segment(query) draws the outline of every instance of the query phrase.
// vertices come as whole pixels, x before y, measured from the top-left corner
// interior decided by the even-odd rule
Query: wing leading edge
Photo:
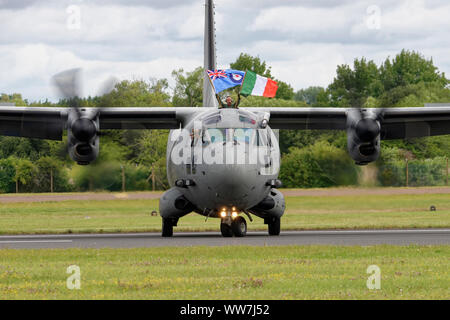
[[[55,140],[62,140],[63,132],[67,125],[68,114],[71,109],[65,108],[55,108],[49,107],[45,108],[23,107],[0,107],[0,135],[8,136]],[[176,129],[197,112],[205,111],[200,108],[106,108],[100,110],[99,115],[100,127],[102,130],[115,129]]]
[[[424,107],[422,108],[388,108],[382,110],[381,131],[381,138],[384,140],[403,139],[450,134],[450,107]],[[265,112],[270,113],[270,124],[271,128],[276,129],[310,130],[347,130],[347,115],[350,109],[330,108],[244,108],[247,110],[257,112]],[[378,112],[382,109],[364,109],[363,112]]]
[[[386,140],[412,138],[450,134],[450,107],[426,107],[424,108],[394,108],[384,109],[381,124],[381,138]],[[67,121],[69,108],[0,107],[0,135],[33,138],[55,140],[61,140]],[[177,129],[197,113],[206,111],[201,108],[106,108],[101,110],[99,114],[100,126],[101,130],[116,129]],[[330,108],[242,108],[249,111],[270,113],[270,126],[274,129],[315,130],[346,130],[348,109]],[[368,112],[380,109],[364,109]]]

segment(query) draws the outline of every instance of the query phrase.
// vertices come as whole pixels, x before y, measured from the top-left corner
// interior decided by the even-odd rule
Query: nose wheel
[[[162,221],[162,237],[172,237],[173,235],[173,227],[176,226],[177,226],[178,220],[179,219],[171,219],[163,218]]]
[[[279,218],[272,218],[271,220],[267,222],[268,226],[268,232],[270,236],[279,236],[281,231],[281,219]]]
[[[221,233],[223,237],[228,238],[233,237],[233,232],[231,226],[226,223],[222,222],[220,226]]]
[[[222,221],[221,226],[221,232],[223,237],[245,237],[247,233],[247,225],[246,220],[242,217],[239,216],[230,223],[225,221]]]

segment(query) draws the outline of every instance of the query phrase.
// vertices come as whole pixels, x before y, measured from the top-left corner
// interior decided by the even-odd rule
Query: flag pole
[[[218,100],[220,99],[218,99],[215,87],[211,79],[211,78],[208,73],[208,70],[205,71],[212,87],[214,91],[216,98],[216,99],[219,104],[220,107],[221,105],[221,101]]]

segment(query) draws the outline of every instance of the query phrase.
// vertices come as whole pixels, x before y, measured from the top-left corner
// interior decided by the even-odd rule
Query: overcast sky
[[[85,80],[84,93],[94,95],[104,80],[111,76],[123,79],[167,78],[173,87],[172,70],[180,68],[191,70],[203,64],[204,0],[60,0],[56,1],[14,0],[0,0],[0,92],[11,93],[18,92],[30,100],[55,99],[55,94],[50,84],[51,75],[69,68],[83,67]],[[393,56],[403,48],[416,50],[433,59],[442,72],[450,73],[450,0],[371,0],[367,1],[343,0],[216,0],[218,66],[226,68],[242,52],[258,55],[270,65],[274,76],[291,84],[296,90],[310,86],[326,86],[333,80],[337,64],[352,63],[354,58],[364,56],[379,63],[389,56]]]

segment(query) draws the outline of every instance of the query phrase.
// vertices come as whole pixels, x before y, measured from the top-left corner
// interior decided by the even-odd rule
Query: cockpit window
[[[205,137],[204,141],[212,143],[221,142],[226,142],[227,140],[227,134],[226,130],[228,129],[207,129],[206,131],[207,135]]]
[[[253,119],[249,117],[240,115],[239,118],[240,121],[244,123],[252,124],[252,125],[256,124],[256,120]]]
[[[241,112],[239,114],[239,118],[240,122],[241,122],[254,125],[256,124],[256,119],[255,119],[248,115]]]
[[[235,129],[220,129],[213,128],[204,130],[203,141],[203,146],[207,146],[211,143],[218,143],[231,142],[231,141],[239,143],[244,143],[248,144],[252,141],[253,135],[256,130],[254,129],[239,128]]]
[[[222,121],[222,116],[220,114],[216,114],[208,117],[203,121],[205,125],[211,125],[216,124]]]
[[[253,135],[254,129],[234,129],[234,141],[246,143],[246,144],[250,144],[251,140]]]

